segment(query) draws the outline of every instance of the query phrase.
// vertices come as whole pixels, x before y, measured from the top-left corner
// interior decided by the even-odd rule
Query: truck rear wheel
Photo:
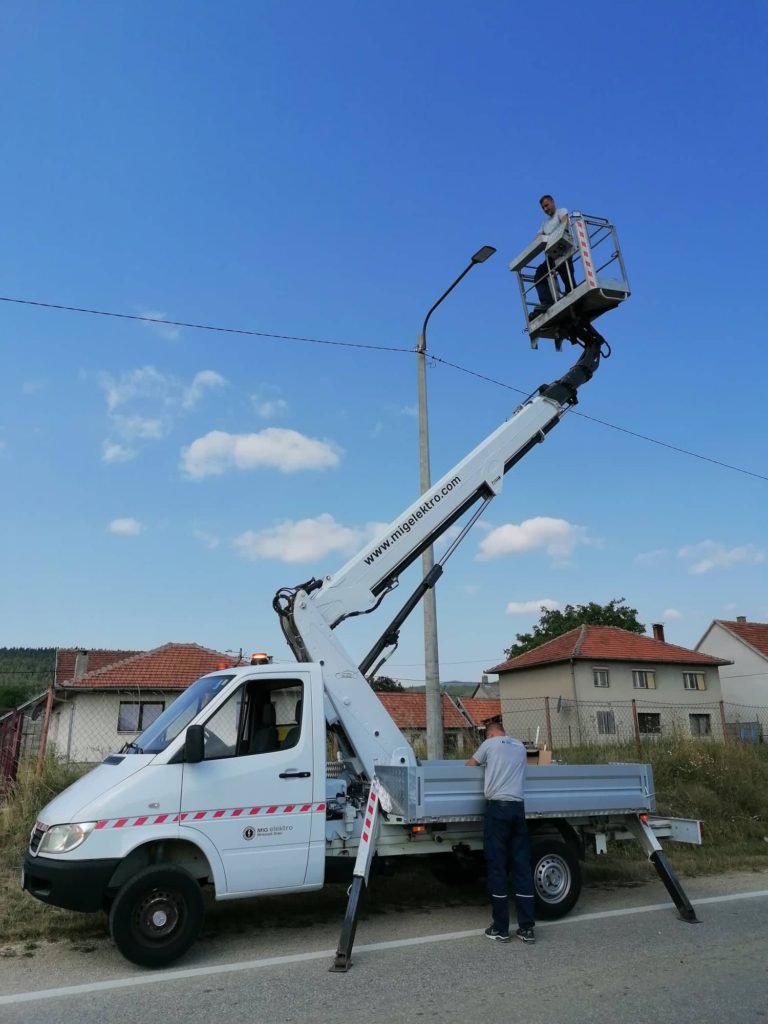
[[[128,880],[118,892],[111,907],[109,916],[110,932],[117,947],[128,960],[144,966],[155,967],[163,966],[175,960],[190,948],[200,932],[204,915],[203,896],[197,880],[181,867],[169,864],[147,867]]]
[[[582,885],[581,871],[577,855],[573,849],[559,838],[548,836],[532,837],[531,838],[532,864],[534,883],[535,912],[538,919],[555,919],[563,917],[570,912],[578,900]]]

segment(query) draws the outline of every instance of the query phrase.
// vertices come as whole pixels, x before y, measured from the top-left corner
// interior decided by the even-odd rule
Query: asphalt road
[[[469,906],[387,913],[360,923],[353,969],[345,975],[327,973],[339,934],[339,920],[241,935],[222,934],[199,943],[176,968],[154,973],[126,963],[107,940],[39,948],[29,957],[18,956],[0,960],[0,1023],[77,1019],[78,1024],[151,1024],[167,1020],[195,1024],[232,1017],[250,1022],[333,1022],[452,1021],[545,1024],[644,1022],[768,1024],[768,872],[764,872],[691,880],[685,885],[702,923],[693,926],[679,921],[660,883],[629,889],[585,891],[576,912],[561,921],[538,925],[536,946],[491,944],[481,933],[488,920],[484,908]]]

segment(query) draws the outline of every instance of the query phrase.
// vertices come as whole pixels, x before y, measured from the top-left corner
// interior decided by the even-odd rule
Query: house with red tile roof
[[[98,649],[89,650],[82,648],[58,648],[55,654],[55,685],[62,685],[91,671],[97,670],[134,656],[145,652],[138,650],[120,650]]]
[[[414,744],[418,756],[426,756],[426,694],[422,692],[405,692],[378,692],[377,696],[410,743]],[[441,694],[444,731],[444,748],[446,756],[457,754],[471,753],[476,743],[469,723],[447,694]]]
[[[662,625],[655,625],[653,638],[615,627],[585,624],[486,671],[499,674],[503,722],[508,732],[526,741],[546,741],[554,748],[589,742],[612,742],[664,735],[722,736],[720,667],[729,663],[725,659],[665,642]]]
[[[487,724],[494,721],[502,721],[500,698],[456,697],[456,705],[465,716],[469,725],[480,735],[484,735]]]
[[[748,621],[745,616],[740,616],[735,620],[714,620],[708,628],[696,646],[696,650],[731,662],[720,669],[720,675],[724,700],[729,704],[745,706],[744,712],[736,708],[726,707],[728,721],[746,721],[749,717],[745,708],[753,707],[764,709],[768,706],[768,623]]]
[[[114,662],[93,655],[109,652],[89,652],[87,665],[97,665],[82,673],[83,661],[72,660],[70,679],[56,673],[62,681],[57,685],[48,736],[47,749],[68,763],[91,763],[100,761],[111,752],[134,740],[179,694],[198,678],[217,669],[235,664],[231,656],[191,643],[183,644],[170,643],[146,652],[111,652],[119,656]]]

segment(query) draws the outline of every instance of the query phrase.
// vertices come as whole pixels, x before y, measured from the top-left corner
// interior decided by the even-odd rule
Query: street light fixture
[[[443,736],[443,721],[440,689],[438,644],[436,616],[436,604],[434,588],[430,587],[424,595],[424,636],[427,745],[427,755],[430,760],[442,759],[444,751]],[[494,247],[485,245],[472,256],[469,264],[432,306],[425,317],[418,340],[417,350],[420,470],[420,485],[422,495],[431,487],[429,452],[426,380],[426,334],[428,321],[434,311],[474,266],[485,261],[497,251]],[[424,552],[422,558],[423,576],[428,579],[434,567],[434,553],[431,545]]]

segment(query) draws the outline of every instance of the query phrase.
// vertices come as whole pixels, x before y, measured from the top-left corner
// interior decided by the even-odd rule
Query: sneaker
[[[487,938],[504,943],[507,943],[511,941],[511,936],[507,933],[498,932],[491,924],[489,927],[485,929],[484,933]]]
[[[516,932],[516,937],[526,943],[535,943],[535,936],[533,927],[527,928],[519,927]]]

